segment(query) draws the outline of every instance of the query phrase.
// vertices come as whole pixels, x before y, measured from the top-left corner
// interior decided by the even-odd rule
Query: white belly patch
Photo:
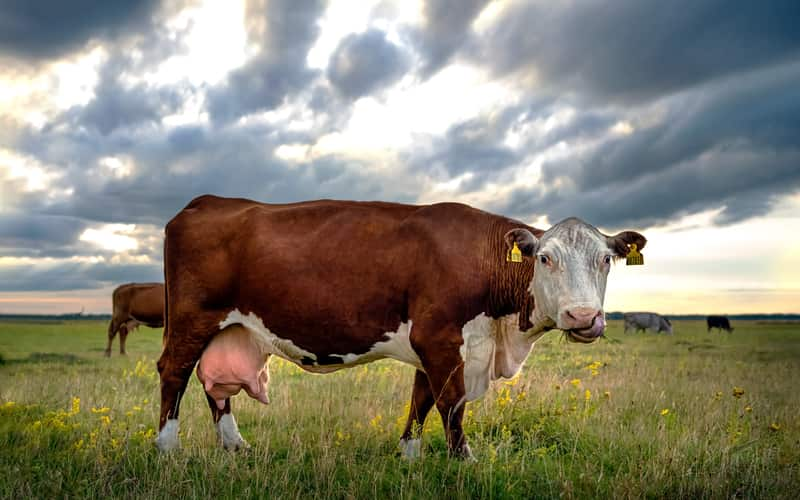
[[[397,331],[393,332],[388,332],[384,335],[390,338],[385,341],[378,342],[372,346],[368,352],[361,354],[343,354],[345,355],[333,354],[332,356],[339,357],[343,360],[344,366],[351,366],[365,363],[385,358],[391,358],[414,366],[418,369],[422,370],[421,360],[413,349],[410,343],[410,335],[413,322],[410,319],[409,322],[400,324]]]
[[[394,359],[422,369],[421,362],[410,343],[410,336],[412,325],[411,319],[406,323],[401,323],[396,332],[386,332],[387,340],[375,343],[366,353],[358,354],[351,353],[337,354],[331,354],[330,357],[341,358],[342,362],[331,365],[317,365],[318,358],[316,354],[303,349],[296,345],[290,340],[281,338],[264,325],[263,320],[251,311],[248,315],[242,314],[238,309],[234,309],[219,325],[221,330],[233,324],[240,324],[253,333],[255,342],[264,354],[273,354],[296,364],[305,370],[317,373],[327,373],[341,369],[381,359],[388,358]],[[313,360],[313,364],[306,363],[308,359]]]
[[[464,361],[464,377],[467,401],[471,401],[483,396],[491,382],[500,378],[512,378],[519,372],[534,343],[543,333],[527,336],[518,328],[518,313],[494,319],[482,313],[465,324],[462,330],[463,344],[459,350]]]

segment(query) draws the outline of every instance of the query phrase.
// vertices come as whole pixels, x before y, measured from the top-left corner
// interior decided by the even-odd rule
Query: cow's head
[[[548,323],[564,331],[570,340],[587,343],[592,342],[601,336],[606,328],[603,307],[607,276],[613,259],[627,256],[630,244],[636,244],[640,250],[647,241],[641,234],[631,231],[625,231],[613,236],[606,236],[592,226],[576,218],[569,218],[554,225],[538,239],[527,229],[514,229],[505,234],[506,243],[510,249],[515,241],[524,255],[535,259],[534,276],[528,290],[534,295],[535,308],[532,320],[536,324]]]
[[[672,326],[670,320],[665,317],[660,317],[660,319],[659,332],[664,331],[668,333],[669,334],[673,334]]]

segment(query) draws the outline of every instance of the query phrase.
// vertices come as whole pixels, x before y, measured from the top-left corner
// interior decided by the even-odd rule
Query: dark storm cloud
[[[353,34],[344,38],[331,56],[327,73],[328,78],[336,90],[346,97],[354,99],[372,93],[390,85],[399,79],[408,69],[408,60],[399,47],[388,41],[382,31],[372,29],[360,34]]]
[[[480,190],[486,180],[515,165],[523,157],[520,153],[503,144],[503,140],[513,125],[513,121],[519,110],[511,107],[507,112],[489,116],[483,116],[455,124],[448,129],[443,136],[430,138],[430,147],[424,147],[417,140],[417,146],[407,158],[414,170],[422,172],[442,181],[468,173],[472,174],[471,178],[459,185],[459,190],[464,191]]]
[[[407,159],[414,169],[427,172],[441,181],[470,172],[473,177],[459,185],[458,192],[478,191],[484,188],[486,182],[495,181],[526,161],[530,156],[563,142],[573,146],[603,137],[608,133],[610,127],[620,119],[621,113],[600,109],[572,109],[567,102],[550,98],[531,98],[521,103],[452,125],[442,136],[430,137],[428,148],[419,140]],[[563,118],[545,132],[530,133],[529,129],[541,122],[547,121],[555,114],[565,109],[573,110],[569,118]],[[508,145],[508,138],[516,136],[514,147]]]
[[[642,228],[676,221],[678,217],[702,211],[724,208],[715,223],[729,224],[768,213],[782,196],[800,190],[800,151],[755,155],[749,152],[737,151],[701,158],[628,182],[580,192],[569,187],[544,191],[539,189],[519,190],[514,193],[509,202],[497,208],[512,215],[524,218],[547,215],[552,223],[570,216],[578,216],[596,225],[616,229],[627,227]]]
[[[470,40],[471,24],[474,19],[488,2],[488,0],[427,0],[424,4],[424,22],[422,27],[416,34],[418,49],[422,53],[423,63],[421,72],[424,77],[430,76],[447,64],[452,55]]]
[[[175,87],[153,87],[143,84],[126,86],[119,79],[125,67],[112,61],[104,66],[100,73],[100,79],[94,90],[96,96],[86,105],[73,108],[61,118],[72,124],[95,129],[105,136],[122,127],[133,127],[149,124],[158,124],[163,116],[170,114],[180,107],[183,99],[180,90]]]
[[[254,26],[250,31],[251,42],[257,42],[261,51],[243,67],[233,71],[222,85],[209,90],[207,98],[209,111],[214,121],[223,123],[233,121],[245,115],[276,108],[290,95],[298,93],[307,87],[318,74],[307,67],[306,60],[307,54],[318,34],[317,18],[322,14],[324,4],[318,0],[271,0],[265,5],[259,1],[248,1],[248,21]]]
[[[80,235],[87,226],[86,222],[73,217],[21,214],[3,214],[0,220],[0,248],[31,249],[40,250],[43,244],[48,247],[54,246],[58,248],[75,243]],[[8,250],[1,252],[8,255]]]
[[[115,284],[134,281],[163,281],[163,275],[161,264],[124,264],[105,262],[94,263],[74,261],[65,262],[3,266],[0,267],[0,292],[13,291],[55,291],[97,289]]]
[[[545,165],[543,178],[546,182],[566,175],[582,189],[589,189],[645,176],[720,148],[738,146],[758,151],[765,151],[797,148],[800,133],[800,62],[777,70],[762,72],[728,81],[683,96],[679,96],[666,102],[667,113],[658,124],[617,139],[607,141],[598,148],[561,164]],[[644,109],[643,115],[651,111]]]
[[[780,197],[800,190],[800,120],[800,63],[708,86],[699,91],[677,96],[657,105],[668,110],[657,124],[642,128],[629,135],[603,141],[595,147],[543,167],[542,184],[538,188],[518,191],[507,205],[499,207],[520,216],[551,214],[555,219],[570,215],[589,216],[598,224],[617,227],[622,224],[651,225],[668,222],[676,217],[700,211],[725,207],[716,222],[720,224],[728,224],[767,213]],[[647,107],[640,112],[644,115],[655,112]]]
[[[146,25],[158,4],[158,0],[110,0],[106,1],[88,0],[59,1],[39,0],[6,0],[0,3],[0,54],[30,61],[52,58],[67,54],[81,47],[91,39],[115,39],[125,31]]]
[[[572,90],[589,96],[631,102],[671,93],[718,77],[778,63],[800,54],[800,3],[793,0],[766,2],[741,2],[734,4],[721,0],[681,0],[670,2],[654,0],[595,1],[588,2],[520,2],[508,8],[492,27],[486,37],[470,48],[477,59],[501,74],[519,71],[533,73],[537,79],[551,85],[553,91]]]

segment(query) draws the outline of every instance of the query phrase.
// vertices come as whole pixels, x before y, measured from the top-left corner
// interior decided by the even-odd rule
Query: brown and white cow
[[[160,328],[164,326],[164,301],[165,289],[162,283],[129,283],[121,285],[114,290],[112,296],[112,318],[108,328],[108,344],[105,352],[105,356],[110,356],[113,340],[118,331],[120,336],[120,354],[126,354],[125,342],[128,334],[142,324],[152,328]]]
[[[465,403],[483,395],[492,380],[516,375],[535,342],[547,329],[560,328],[570,340],[588,343],[603,335],[605,325],[603,305],[607,275],[613,258],[626,255],[630,243],[645,247],[645,237],[629,230],[610,237],[576,218],[567,219],[544,231],[457,203],[416,206],[380,202],[318,201],[271,206],[249,200],[204,196],[197,198],[167,224],[165,246],[167,309],[164,350],[158,364],[161,380],[161,409],[157,445],[162,451],[178,447],[178,406],[196,363],[221,443],[228,450],[246,446],[231,412],[230,396],[243,388],[252,396],[266,403],[267,363],[271,355],[282,357],[310,372],[324,373],[388,357],[416,367],[408,421],[400,443],[404,455],[413,459],[420,453],[419,430],[434,404],[443,419],[450,453],[463,457],[472,456],[461,427]],[[523,254],[522,262],[506,261],[515,242]]]

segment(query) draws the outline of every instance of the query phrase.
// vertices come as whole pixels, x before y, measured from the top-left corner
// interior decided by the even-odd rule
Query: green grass
[[[218,447],[201,386],[193,380],[181,406],[182,451],[165,456],[157,454],[152,443],[158,412],[158,382],[155,365],[161,346],[160,331],[143,328],[128,337],[128,357],[103,358],[106,324],[98,322],[32,323],[0,322],[0,497],[101,497],[406,498],[656,497],[687,498],[796,498],[800,482],[800,397],[795,383],[800,373],[800,324],[737,323],[734,334],[707,334],[701,322],[675,322],[675,336],[623,335],[620,323],[611,322],[607,340],[588,346],[566,343],[554,332],[538,342],[518,380],[495,385],[482,399],[467,406],[466,430],[478,464],[448,460],[439,415],[432,413],[425,428],[423,460],[410,464],[396,456],[396,445],[406,414],[414,369],[388,360],[327,375],[312,375],[278,359],[271,364],[270,406],[263,406],[242,394],[234,399],[234,412],[251,450],[229,454]],[[734,387],[744,389],[744,395],[734,396]]]

